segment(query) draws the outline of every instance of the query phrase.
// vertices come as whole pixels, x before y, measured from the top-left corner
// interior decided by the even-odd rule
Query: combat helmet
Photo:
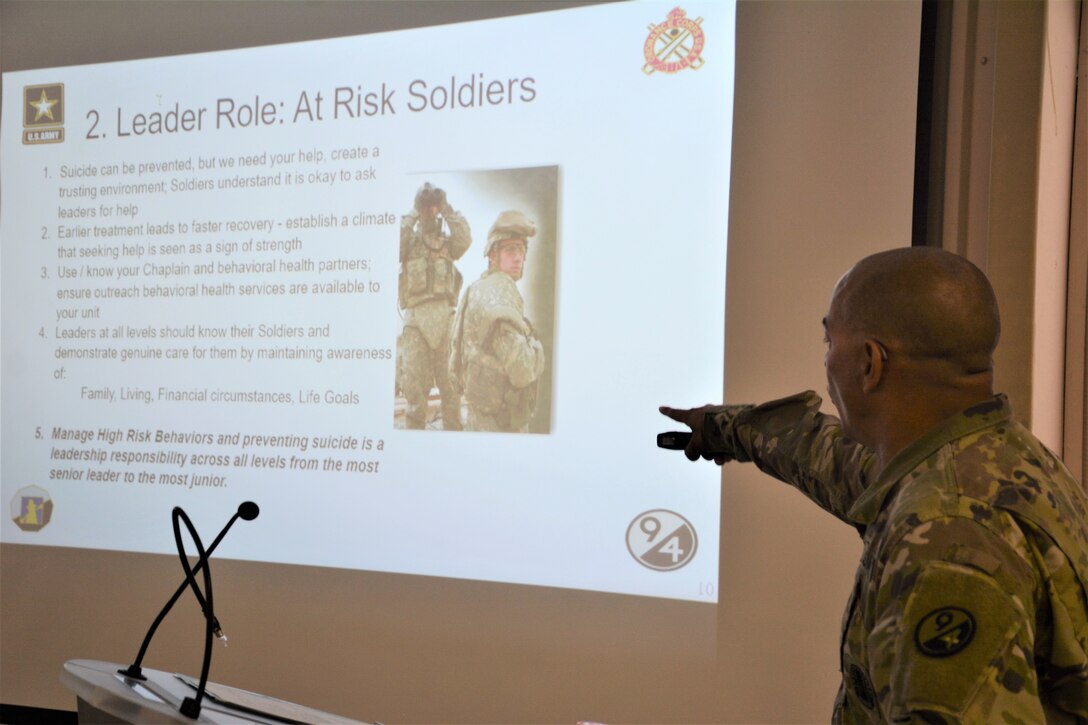
[[[520,211],[510,210],[500,213],[488,232],[488,243],[484,251],[484,256],[487,257],[500,242],[512,239],[519,239],[524,240],[527,247],[529,238],[535,236],[537,230],[534,221]]]

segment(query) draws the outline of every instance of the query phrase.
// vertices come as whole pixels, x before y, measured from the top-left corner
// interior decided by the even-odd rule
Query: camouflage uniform
[[[707,414],[702,433],[707,449],[731,459],[753,462],[763,471],[790,484],[863,535],[864,550],[844,620],[841,659],[843,681],[835,704],[834,723],[893,722],[1088,723],[1088,497],[1066,468],[1022,426],[1012,420],[1008,402],[1002,395],[951,418],[903,450],[880,472],[872,452],[844,439],[838,419],[819,413],[820,398],[811,392],[758,406],[722,406]]]
[[[452,262],[462,256],[471,244],[470,228],[465,219],[445,202],[443,193],[441,216],[450,229],[447,235],[441,228],[441,218],[429,230],[420,213],[419,205],[402,218],[400,241],[401,272],[399,282],[399,305],[405,310],[403,331],[398,340],[397,385],[407,401],[406,426],[412,429],[424,429],[427,413],[427,397],[434,386],[438,388],[442,402],[443,429],[460,430],[460,398],[449,386],[447,367],[448,362],[451,318],[462,284],[462,276]],[[436,191],[428,184],[419,192]]]
[[[450,359],[450,376],[459,390],[462,386],[468,410],[466,429],[476,431],[525,432],[536,406],[538,381],[544,371],[545,359],[543,348],[524,312],[524,302],[512,277],[492,267],[467,289],[459,304],[454,320]],[[489,233],[488,250],[505,239],[518,238],[525,240],[535,234],[535,226],[518,212],[504,212]]]

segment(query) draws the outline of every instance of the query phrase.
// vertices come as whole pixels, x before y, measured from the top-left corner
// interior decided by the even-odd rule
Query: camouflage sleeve
[[[455,260],[463,256],[471,244],[471,232],[467,221],[460,213],[448,208],[444,213],[444,217],[450,229],[449,249],[451,257]]]
[[[847,514],[854,502],[878,472],[875,455],[865,447],[844,440],[839,419],[820,413],[821,398],[812,391],[756,406],[723,406],[708,413],[702,427],[704,444],[710,451],[741,462],[753,462],[762,471],[797,488],[821,507],[845,522],[854,525]]]
[[[538,339],[518,329],[507,320],[499,320],[491,344],[493,353],[499,361],[511,384],[516,388],[523,388],[538,379],[542,374],[545,362],[543,348]]]
[[[875,623],[863,645],[867,650],[872,685],[885,718],[894,722],[957,723],[966,720],[974,722],[1035,723],[1047,721],[1039,695],[1039,684],[1033,659],[1039,580],[1025,558],[1028,554],[968,517],[950,517],[914,525],[889,553],[876,596]]]
[[[402,216],[400,228],[400,261],[403,263],[407,258],[409,248],[413,238],[415,225],[420,215],[414,209],[408,213]]]

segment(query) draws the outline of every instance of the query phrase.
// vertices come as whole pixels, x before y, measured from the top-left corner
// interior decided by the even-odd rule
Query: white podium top
[[[141,671],[147,680],[133,679],[120,673],[124,665],[92,660],[70,660],[64,664],[60,681],[89,706],[124,722],[138,723],[263,723],[278,725],[286,722],[307,723],[356,723],[360,722],[281,700],[209,682],[201,706],[199,717],[193,720],[178,711],[185,697],[195,697],[198,680],[146,668]]]

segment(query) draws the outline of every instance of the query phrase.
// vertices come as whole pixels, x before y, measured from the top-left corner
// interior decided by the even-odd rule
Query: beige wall
[[[720,606],[426,578],[234,562],[216,563],[216,599],[231,645],[214,653],[213,679],[356,717],[393,722],[575,722],[826,722],[838,680],[838,629],[860,547],[857,535],[790,490],[747,467],[732,464],[723,470]],[[742,2],[738,10],[738,67],[728,267],[726,393],[731,400],[756,401],[806,388],[824,389],[820,322],[833,282],[858,258],[872,251],[909,244],[920,6],[917,2]],[[61,665],[69,657],[129,661],[156,607],[177,582],[176,565],[166,557],[4,545],[0,550],[0,702],[73,710],[73,697],[57,683]],[[172,52],[180,37],[214,45],[255,29],[280,41],[281,25],[331,17],[329,33],[380,29],[393,3],[271,3],[254,12],[255,3],[131,3],[3,3],[0,60],[5,68],[37,51],[24,38],[52,30],[61,59],[40,65],[74,63],[93,50],[125,53]],[[163,670],[193,672],[199,668],[200,625],[189,605],[169,618],[144,664]],[[452,3],[410,5],[420,22],[435,21]],[[499,3],[466,3],[461,8],[497,10]],[[152,30],[133,33],[134,23]]]
[[[1067,0],[1046,3],[1046,15],[1040,34],[1045,40],[1039,54],[1043,59],[1040,75],[1041,92],[1037,112],[1039,128],[1038,177],[1036,192],[1038,213],[1034,232],[1036,309],[1033,321],[1032,431],[1059,454],[1063,454],[1065,346],[1069,271],[1071,197],[1074,151],[1074,129],[1077,88],[1076,79],[1080,3]]]
[[[835,281],[859,258],[877,250],[910,245],[917,72],[919,3],[743,3],[738,12],[738,53],[726,315],[726,398],[737,402],[764,401],[806,388],[825,393],[821,323]],[[731,464],[723,469],[720,655],[748,663],[730,682],[729,713],[740,721],[827,721],[838,680],[839,625],[861,548],[858,535],[787,487],[746,466]]]
[[[1066,463],[1088,489],[1088,92],[1077,93],[1075,113],[1073,148],[1073,176],[1070,208],[1066,345],[1064,443],[1063,452]],[[1088,88],[1088,13],[1081,1],[1079,36],[1077,51],[1077,84],[1080,89]]]
[[[959,0],[951,5],[946,155],[936,173],[943,181],[944,201],[933,199],[944,215],[940,236],[932,242],[965,255],[986,271],[994,285],[1002,313],[1002,339],[995,355],[997,389],[1009,395],[1015,412],[1047,446],[1064,456],[1080,477],[1084,471],[1084,280],[1088,267],[1085,260],[1083,140],[1079,153],[1074,153],[1078,43],[1085,43],[1078,26],[1083,4],[1078,0],[1038,2]]]

